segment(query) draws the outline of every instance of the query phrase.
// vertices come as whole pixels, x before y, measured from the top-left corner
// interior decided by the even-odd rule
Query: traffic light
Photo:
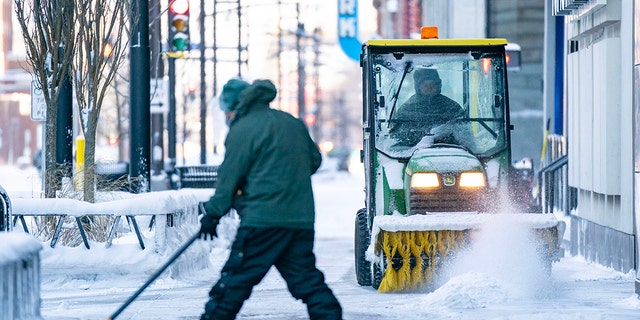
[[[317,119],[315,114],[313,113],[307,113],[303,118],[306,125],[310,127],[315,125]]]
[[[196,95],[197,85],[195,82],[190,82],[188,85],[188,97],[191,101],[195,100]]]
[[[189,50],[190,46],[189,33],[189,8],[190,10],[189,0],[172,0],[169,5],[169,29],[170,45],[171,51],[184,51]]]

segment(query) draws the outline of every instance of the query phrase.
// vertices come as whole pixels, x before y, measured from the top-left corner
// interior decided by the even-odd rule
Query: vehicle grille
[[[471,211],[484,211],[482,196],[484,188],[471,190],[467,189],[462,189],[456,185],[452,186],[444,186],[434,189],[410,188],[410,210],[411,214],[425,214],[429,212],[448,212]]]

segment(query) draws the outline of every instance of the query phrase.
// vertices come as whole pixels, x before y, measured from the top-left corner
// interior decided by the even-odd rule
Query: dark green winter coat
[[[221,218],[231,208],[235,208],[241,217],[241,226],[262,227],[279,227],[305,229],[313,229],[315,216],[311,177],[321,165],[321,154],[309,134],[303,122],[287,113],[270,108],[269,103],[276,97],[276,89],[269,80],[258,80],[241,92],[236,115],[230,126],[225,142],[225,157],[219,168],[215,193],[205,205],[207,213]]]

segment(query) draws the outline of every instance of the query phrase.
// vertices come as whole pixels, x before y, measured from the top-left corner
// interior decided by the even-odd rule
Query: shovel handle
[[[199,232],[190,237],[187,242],[182,245],[170,258],[166,263],[151,276],[148,279],[122,306],[111,315],[107,320],[111,320],[116,319],[119,314],[127,307],[154,281],[176,260],[179,256],[185,252],[187,248],[191,246],[200,236]]]

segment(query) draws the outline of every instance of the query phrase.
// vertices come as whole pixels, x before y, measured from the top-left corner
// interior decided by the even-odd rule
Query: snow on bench
[[[214,189],[180,189],[134,194],[123,192],[109,192],[110,200],[103,195],[96,204],[78,200],[59,198],[16,198],[11,200],[14,224],[19,218],[25,232],[29,232],[26,226],[24,216],[50,216],[58,218],[54,234],[49,246],[54,247],[58,239],[66,217],[73,217],[79,230],[86,249],[90,247],[80,218],[88,216],[114,216],[115,219],[108,236],[106,246],[110,246],[122,216],[126,217],[133,226],[141,248],[146,248],[136,221],[135,216],[143,216],[163,217],[169,218],[172,224],[176,216],[181,216],[183,220],[197,221],[198,209],[198,202],[208,200],[213,193]],[[164,234],[165,223],[160,224],[156,220],[156,226],[161,226],[160,230],[156,227],[156,237],[159,233]]]

